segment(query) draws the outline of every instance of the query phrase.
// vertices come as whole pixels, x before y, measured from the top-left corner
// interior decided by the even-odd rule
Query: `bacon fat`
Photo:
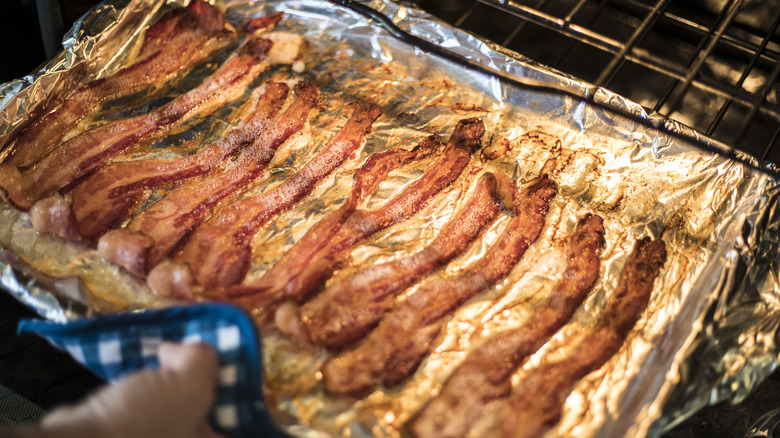
[[[31,207],[29,214],[32,226],[37,230],[41,232],[49,232],[60,236],[68,240],[79,241],[80,237],[78,233],[78,227],[75,216],[70,207],[70,202],[64,198],[52,196],[44,199],[38,202]]]

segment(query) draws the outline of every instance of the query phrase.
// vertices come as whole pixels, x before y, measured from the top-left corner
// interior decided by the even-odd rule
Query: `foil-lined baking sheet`
[[[193,153],[237,124],[251,106],[254,89],[266,80],[312,79],[322,90],[322,107],[305,132],[281,147],[268,171],[246,194],[272,187],[313,157],[349,116],[349,103],[359,99],[379,104],[384,111],[362,149],[315,189],[311,196],[266,227],[255,239],[251,278],[259,276],[308,229],[344,199],[351,187],[354,172],[370,154],[396,146],[409,147],[432,132],[448,136],[459,119],[478,116],[487,126],[482,148],[462,176],[412,219],[382,231],[352,251],[352,263],[334,276],[332,282],[365,266],[409,254],[425,246],[464,203],[481,172],[505,172],[521,183],[534,178],[549,159],[555,159],[553,178],[560,187],[541,235],[507,279],[463,305],[446,324],[445,333],[414,375],[394,389],[377,390],[358,401],[330,396],[322,391],[320,368],[328,353],[305,347],[270,329],[264,337],[269,402],[280,424],[297,436],[402,436],[404,422],[427,402],[476,342],[489,334],[519,324],[560,275],[564,265],[561,242],[585,212],[602,215],[607,232],[600,280],[572,320],[518,372],[518,376],[575,341],[592,327],[612,294],[634,240],[645,235],[664,238],[669,255],[647,309],[618,355],[577,384],[566,402],[563,418],[550,435],[587,436],[656,435],[704,405],[725,399],[740,400],[776,366],[780,299],[780,218],[777,180],[743,165],[703,151],[570,97],[512,86],[497,78],[470,71],[394,39],[373,22],[349,10],[320,1],[281,1],[217,0],[235,27],[262,13],[285,11],[281,29],[302,34],[308,43],[302,54],[303,73],[280,67],[264,74],[240,99],[208,117],[176,127],[172,136],[154,140],[117,160],[139,159],[148,154],[171,156]],[[101,259],[91,248],[34,232],[26,215],[4,204],[0,208],[0,237],[3,285],[49,319],[62,321],[89,313],[135,310],[170,304],[151,293],[144,283]],[[101,77],[120,69],[139,47],[145,27],[185,1],[114,0],[97,7],[76,24],[66,38],[65,50],[38,73],[0,87],[0,136],[5,135],[39,103],[89,77]],[[390,17],[401,28],[497,70],[586,94],[593,87],[528,62],[521,57],[437,21],[413,8],[379,0],[367,4]],[[110,117],[123,117],[159,105],[198,83],[232,52],[234,47],[224,50],[180,80],[151,94],[124,99],[82,123],[84,129]],[[466,252],[433,276],[449,275],[480,258],[510,219],[505,211]],[[432,158],[392,173],[363,208],[376,208],[425,170]],[[600,89],[595,98],[647,118],[655,118],[638,105]],[[688,130],[673,122],[671,129]]]

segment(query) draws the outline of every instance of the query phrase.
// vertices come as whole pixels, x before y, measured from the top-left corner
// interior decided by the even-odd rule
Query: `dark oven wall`
[[[27,75],[60,50],[62,37],[65,31],[70,28],[74,21],[100,1],[94,0],[3,0],[3,12],[0,16],[0,84]]]

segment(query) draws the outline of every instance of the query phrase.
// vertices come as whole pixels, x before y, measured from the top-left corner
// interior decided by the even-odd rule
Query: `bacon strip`
[[[143,265],[147,270],[155,265],[170,252],[187,232],[202,221],[204,217],[224,199],[245,189],[249,183],[259,176],[273,157],[276,149],[290,137],[304,128],[311,112],[316,108],[319,92],[311,82],[304,81],[295,86],[298,96],[289,109],[255,139],[251,145],[243,149],[239,157],[222,173],[210,175],[204,179],[180,186],[136,216],[122,233],[133,239],[130,235],[140,233],[149,238],[152,244],[145,256],[144,262],[134,261],[133,266]],[[120,233],[115,233],[112,240],[121,244]],[[110,251],[106,253],[108,260],[120,262],[111,258]]]
[[[328,215],[309,231],[259,280],[248,286],[255,295],[239,301],[242,306],[259,309],[284,298],[300,302],[318,289],[338,263],[343,251],[374,233],[391,225],[405,220],[417,212],[437,193],[457,178],[469,162],[471,153],[477,148],[484,131],[484,125],[480,120],[473,118],[460,121],[456,126],[446,148],[421,177],[409,184],[404,190],[378,209],[353,211],[353,207],[348,205]]]
[[[141,50],[134,63],[107,77],[89,82],[63,98],[61,103],[50,112],[39,118],[32,118],[18,126],[8,138],[8,142],[15,140],[15,146],[5,163],[21,168],[31,166],[58,144],[62,137],[86,115],[96,110],[105,101],[132,94],[163,82],[175,76],[183,75],[215,51],[231,42],[234,35],[233,31],[228,29],[222,11],[200,0],[195,0],[185,9],[176,10],[166,14],[147,31]]]
[[[415,254],[368,268],[349,277],[331,286],[301,307],[301,320],[306,328],[313,343],[333,348],[339,347],[356,340],[365,335],[394,304],[396,293],[402,291],[416,282],[425,275],[448,262],[467,248],[470,242],[476,238],[480,231],[500,211],[500,193],[514,193],[514,184],[506,175],[486,173],[478,181],[475,192],[458,213],[444,227],[430,244]]]
[[[168,271],[165,275],[153,271],[154,276],[150,275],[150,286],[160,294],[170,294],[172,289],[167,278],[173,281],[176,277],[184,275],[191,277],[204,287],[211,288],[230,286],[242,280],[247,271],[253,236],[275,215],[290,208],[306,196],[320,180],[336,169],[359,147],[370,130],[373,123],[381,113],[381,109],[373,105],[356,104],[352,115],[345,125],[323,150],[299,171],[278,186],[266,192],[239,200],[221,209],[209,220],[196,229],[179,255],[174,258],[176,266],[161,265],[160,269]],[[175,295],[189,296],[193,292],[176,289]]]
[[[20,172],[16,167],[9,165],[0,165],[0,184],[6,192],[7,199],[20,209],[26,210],[36,201],[64,187],[102,165],[115,155],[161,132],[174,123],[197,113],[207,113],[240,95],[248,83],[269,65],[265,60],[272,45],[271,41],[257,38],[248,42],[237,56],[230,59],[218,71],[197,87],[160,108],[144,115],[108,123],[82,133],[64,143],[26,172]]]
[[[459,275],[426,282],[405,301],[388,314],[370,334],[354,348],[343,352],[329,359],[323,368],[326,390],[336,393],[361,393],[380,383],[390,387],[412,374],[432,346],[441,329],[443,319],[470,298],[506,277],[541,232],[549,206],[549,202],[556,193],[556,185],[544,174],[535,180],[515,198],[514,209],[516,216],[509,221],[505,230],[484,256]]]
[[[279,12],[269,16],[262,16],[252,19],[245,25],[245,29],[247,33],[265,32],[273,30],[278,22],[283,18],[284,14],[285,13]]]
[[[637,241],[623,271],[615,294],[607,304],[604,315],[594,330],[583,338],[566,357],[560,360],[543,364],[529,373],[512,390],[510,395],[502,402],[493,423],[501,427],[496,435],[507,437],[530,437],[539,436],[559,421],[565,400],[574,385],[582,378],[601,367],[618,352],[628,334],[647,306],[654,282],[666,260],[665,243],[660,239],[653,241],[647,236]]]
[[[571,318],[598,279],[600,261],[599,256],[604,244],[603,218],[588,213],[578,223],[574,231],[568,238],[566,254],[568,265],[561,278],[554,286],[551,293],[542,300],[533,310],[533,314],[519,327],[501,332],[489,338],[471,352],[462,364],[448,380],[440,393],[420,414],[413,424],[412,430],[419,437],[436,435],[449,436],[465,436],[471,425],[483,416],[486,406],[509,392],[511,374]]]
[[[78,184],[72,192],[73,200],[73,208],[80,235],[91,240],[98,238],[111,227],[125,219],[129,215],[133,208],[146,198],[150,190],[208,173],[222,163],[233,153],[258,138],[270,125],[281,108],[290,88],[282,83],[270,83],[266,85],[264,94],[258,99],[254,111],[236,128],[229,132],[217,142],[192,155],[175,159],[150,159],[113,163],[103,168]]]

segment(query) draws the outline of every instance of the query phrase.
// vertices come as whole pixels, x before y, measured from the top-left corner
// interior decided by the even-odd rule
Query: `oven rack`
[[[555,69],[626,97],[665,118],[679,122],[721,143],[752,155],[760,161],[780,165],[780,33],[780,2],[771,0],[408,0],[441,19]],[[682,135],[684,139],[702,148],[746,162],[738,156],[696,136]],[[383,26],[397,37],[419,46],[425,43],[388,23]],[[40,14],[58,16],[45,13],[62,0],[35,0]],[[364,5],[348,0],[330,0],[354,9]],[[779,177],[777,168],[746,163]],[[40,23],[44,34],[57,26],[45,20]],[[425,50],[441,55],[445,50],[428,43]],[[98,0],[64,0],[68,3],[91,4]],[[363,13],[382,23],[382,19],[364,8]],[[680,137],[656,121],[654,127]],[[501,72],[487,71],[476,66],[478,70],[501,77]],[[647,125],[646,121],[624,113],[639,123]],[[583,100],[591,96],[572,96]],[[444,54],[455,62],[465,63]]]
[[[626,97],[664,117],[678,121],[718,141],[775,164],[780,163],[780,33],[780,3],[771,1],[727,0],[718,1],[668,0],[456,0],[445,2],[434,0],[417,0],[415,4],[441,19],[555,69]]]

